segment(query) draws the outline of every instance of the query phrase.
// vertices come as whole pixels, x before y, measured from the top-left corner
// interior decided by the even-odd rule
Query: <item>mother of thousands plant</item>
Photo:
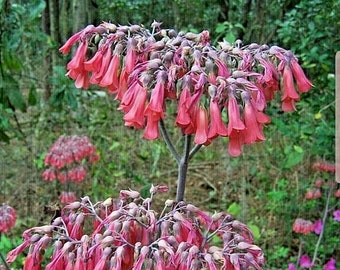
[[[176,198],[165,202],[164,209],[158,214],[152,207],[154,194],[168,190],[166,186],[151,186],[149,198],[142,198],[138,191],[122,190],[118,199],[109,199],[95,203],[85,197],[64,207],[61,215],[49,225],[27,229],[23,234],[24,242],[8,254],[7,259],[10,264],[20,252],[28,248],[24,269],[39,269],[43,265],[48,269],[238,269],[261,269],[265,262],[262,250],[254,244],[252,233],[247,226],[225,213],[208,214],[191,204],[184,202],[185,184],[189,162],[201,147],[210,145],[218,136],[229,137],[228,151],[231,156],[240,156],[243,145],[265,140],[263,128],[271,120],[264,112],[267,103],[273,99],[275,92],[282,92],[282,111],[291,111],[295,109],[295,102],[299,100],[299,93],[308,92],[312,86],[291,51],[275,46],[252,44],[244,46],[240,40],[232,44],[220,42],[216,48],[210,43],[209,32],[205,30],[199,34],[178,32],[172,29],[162,29],[160,23],[154,22],[150,31],[141,25],[117,25],[105,22],[97,26],[90,25],[72,36],[59,50],[66,55],[76,45],[72,60],[67,65],[67,75],[75,81],[76,87],[88,89],[90,85],[97,85],[106,89],[118,102],[126,126],[144,130],[144,139],[154,140],[162,136],[178,165],[178,177]],[[168,101],[178,104],[175,125],[182,131],[184,142],[181,154],[176,148],[166,128],[165,122]],[[52,254],[44,259],[44,250],[50,249]]]

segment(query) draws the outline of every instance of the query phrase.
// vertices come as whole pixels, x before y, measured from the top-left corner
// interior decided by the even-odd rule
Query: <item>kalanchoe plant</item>
[[[193,205],[184,202],[185,185],[189,161],[203,145],[207,146],[220,136],[229,138],[228,151],[231,156],[241,155],[243,145],[265,140],[263,128],[271,119],[264,113],[267,103],[273,99],[275,92],[282,92],[282,111],[293,111],[301,93],[309,91],[312,85],[306,77],[292,52],[279,47],[255,44],[243,45],[241,41],[231,44],[221,41],[216,48],[210,43],[209,32],[205,31],[198,34],[178,32],[172,29],[161,29],[161,23],[153,22],[151,30],[139,25],[117,25],[105,22],[96,27],[91,24],[72,36],[59,50],[65,54],[69,53],[73,46],[77,46],[71,60],[67,65],[67,75],[74,80],[76,87],[88,89],[92,84],[104,88],[117,100],[126,126],[144,130],[143,138],[153,140],[162,136],[178,165],[178,177],[176,198],[165,202],[164,209],[158,213],[152,207],[153,195],[168,188],[161,186],[152,186],[150,198],[142,198],[136,190],[121,190],[119,199],[110,198],[102,202],[94,203],[86,197],[65,206],[60,216],[49,225],[28,229],[23,234],[24,242],[8,254],[7,261],[12,262],[24,249],[29,248],[24,268],[39,269],[43,263],[42,252],[53,245],[53,253],[45,269],[187,269],[262,269],[264,262],[262,250],[254,244],[252,233],[247,226],[225,213],[207,214]],[[184,139],[182,152],[176,148],[166,128],[168,101],[178,105],[174,125],[180,129]]]
[[[86,176],[89,165],[99,161],[99,156],[96,152],[96,149],[87,136],[81,135],[76,135],[68,136],[62,135],[57,140],[50,148],[44,159],[44,164],[48,167],[43,173],[43,179],[46,181],[52,181],[56,180],[67,185],[67,191],[62,191],[59,197],[61,203],[66,203],[75,201],[77,198],[73,191],[69,191],[69,185],[71,182],[76,183],[82,183],[86,178]]]
[[[30,246],[25,263],[25,269],[40,269],[43,251],[53,246],[52,256],[45,269],[93,269],[97,270],[106,269],[198,269],[260,269],[264,261],[262,250],[257,246],[253,244],[253,235],[247,226],[225,213],[216,213],[212,215],[202,211],[192,204],[167,200],[162,211],[158,214],[152,207],[152,201],[155,193],[167,191],[166,186],[151,186],[149,198],[142,198],[137,191],[129,190],[121,190],[119,199],[109,199],[94,204],[87,196],[68,205],[63,209],[62,216],[57,218],[49,225],[28,229],[23,234],[24,242],[14,250],[9,253],[7,259],[11,263],[23,249]],[[222,247],[217,244],[222,243]]]

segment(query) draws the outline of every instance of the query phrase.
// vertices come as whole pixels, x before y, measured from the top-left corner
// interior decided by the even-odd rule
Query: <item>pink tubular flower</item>
[[[309,256],[305,254],[303,255],[302,255],[299,261],[300,267],[303,268],[311,268],[313,265]]]
[[[244,100],[245,104],[244,111],[244,120],[246,128],[245,127],[244,134],[244,143],[247,144],[251,144],[257,141],[262,141],[266,139],[262,133],[262,129],[261,129],[256,117],[256,110],[253,106],[248,97],[245,97]]]
[[[16,213],[14,209],[10,206],[4,203],[0,206],[0,233],[4,232],[5,233],[12,229],[14,227],[16,220]]]
[[[226,136],[228,135],[228,131],[225,125],[222,120],[221,111],[219,107],[217,102],[212,100],[211,98],[210,104],[210,108],[209,106],[210,112],[210,125],[209,129],[208,136],[209,139],[213,139],[218,136]]]
[[[294,76],[295,81],[296,80],[298,88],[300,92],[308,92],[311,88],[313,86],[312,84],[307,78],[304,73],[304,72],[301,67],[298,63],[297,60],[293,58],[290,62],[290,66]]]
[[[109,66],[111,61],[112,55],[112,51],[110,47],[108,45],[104,44],[103,47],[103,54],[101,63],[99,69],[94,70],[90,79],[90,83],[99,85],[101,81],[107,72]]]
[[[103,87],[107,87],[109,88],[111,93],[116,91],[114,90],[118,88],[119,80],[118,81],[119,76],[119,70],[120,58],[118,54],[114,54],[111,59],[106,72],[99,83],[99,86]]]
[[[164,102],[165,86],[167,75],[165,71],[160,71],[157,75],[157,81],[155,86],[153,90],[152,91],[149,104],[146,107],[144,112],[145,116],[152,116],[153,121],[154,120],[164,118]]]
[[[72,47],[81,37],[83,35],[94,30],[96,28],[92,25],[88,25],[86,28],[76,33],[69,38],[66,42],[59,50],[61,53],[65,54],[69,53]]]
[[[231,94],[229,97],[227,106],[228,110],[228,116],[229,120],[228,125],[228,134],[230,137],[231,132],[234,130],[240,131],[245,129],[245,126],[241,119],[238,104],[236,98]]]
[[[335,270],[337,269],[336,264],[336,260],[333,258],[332,258],[323,266],[323,270]]]
[[[194,143],[197,144],[203,144],[207,142],[208,138],[208,122],[206,109],[202,107],[199,107],[196,116],[196,130],[194,139]]]
[[[137,57],[136,50],[137,41],[133,38],[129,38],[127,44],[127,51],[125,59],[125,68],[127,73],[130,74],[133,70],[136,64]]]
[[[299,100],[299,96],[295,89],[293,77],[292,72],[289,66],[285,64],[283,71],[283,87],[282,106],[282,110],[285,111],[291,111],[295,110],[295,101]]]
[[[335,221],[336,221],[340,222],[340,209],[338,210],[333,211],[334,222]]]
[[[186,127],[190,125],[191,121],[190,114],[189,115],[190,98],[191,100],[190,90],[188,87],[184,87],[182,90],[182,91],[179,98],[178,109],[176,119],[176,125],[181,128],[185,129]],[[188,76],[189,78],[191,77],[189,76]]]
[[[129,108],[126,108],[126,113],[123,118],[124,121],[126,126],[130,126],[140,129],[138,128],[143,128],[145,125],[145,118],[144,114],[146,103],[147,97],[147,93],[146,89],[138,84],[134,90],[135,94],[132,100],[131,101],[131,105],[129,105]],[[124,98],[124,96],[122,102],[121,104],[123,104]]]
[[[244,142],[243,135],[242,131],[240,131],[233,129],[229,135],[228,153],[232,156],[234,157],[239,156],[242,152],[242,146]]]
[[[146,125],[143,136],[145,139],[152,140],[159,138],[159,129],[158,127],[159,119],[156,115],[156,117],[151,116],[147,116],[146,119]]]

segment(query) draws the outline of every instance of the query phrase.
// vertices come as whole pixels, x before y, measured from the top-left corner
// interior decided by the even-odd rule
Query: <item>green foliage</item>
[[[7,4],[7,0],[0,3],[0,67],[0,101],[1,109],[5,109],[7,113],[2,117],[1,121],[5,121],[0,125],[0,140],[8,142],[12,136],[17,136],[18,132],[12,132],[14,128],[8,116],[8,109],[12,110],[13,114],[17,109],[25,113],[28,106],[36,105],[36,85],[32,83],[28,93],[28,98],[24,95],[23,87],[27,82],[23,74],[26,70],[23,59],[29,49],[33,52],[36,48],[34,43],[43,41],[43,36],[37,25],[41,13],[45,6],[45,1],[36,0],[24,5],[16,4]],[[30,44],[27,40],[31,40]]]
[[[227,21],[226,21],[222,23],[218,23],[215,29],[216,35],[216,37],[214,43],[216,43],[219,41],[224,40],[232,44],[237,40],[238,34],[238,30],[244,30],[244,28],[242,24],[241,23],[237,23],[233,24]]]
[[[49,100],[50,104],[54,107],[60,110],[65,109],[65,105],[73,110],[78,109],[78,101],[80,94],[81,96],[82,91],[76,88],[69,78],[65,74],[66,72],[64,66],[54,66],[53,69],[53,76],[51,79],[52,85],[54,86],[54,90]]]
[[[220,10],[220,7],[217,0],[207,2],[202,0],[195,1],[185,0],[166,1],[160,0],[133,0],[125,1],[121,0],[117,1],[113,1],[99,0],[98,3],[102,20],[111,21],[115,23],[125,24],[129,23],[136,24],[143,24],[148,27],[154,20],[162,22],[164,27],[171,27],[180,30],[185,30],[189,31],[196,30],[200,31],[204,29],[214,29],[217,21]]]

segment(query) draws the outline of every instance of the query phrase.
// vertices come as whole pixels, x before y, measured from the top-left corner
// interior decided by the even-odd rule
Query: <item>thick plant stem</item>
[[[188,165],[190,149],[191,139],[191,135],[185,135],[185,142],[183,154],[178,165],[178,179],[177,184],[176,201],[179,202],[184,200],[184,196],[186,180]]]
[[[195,145],[190,151],[191,143],[191,135],[185,135],[184,149],[182,156],[179,155],[174,146],[167,131],[163,120],[160,120],[159,126],[163,138],[169,150],[175,159],[178,165],[178,175],[177,184],[176,201],[179,202],[184,200],[185,187],[188,167],[189,161],[199,150],[203,145]]]

